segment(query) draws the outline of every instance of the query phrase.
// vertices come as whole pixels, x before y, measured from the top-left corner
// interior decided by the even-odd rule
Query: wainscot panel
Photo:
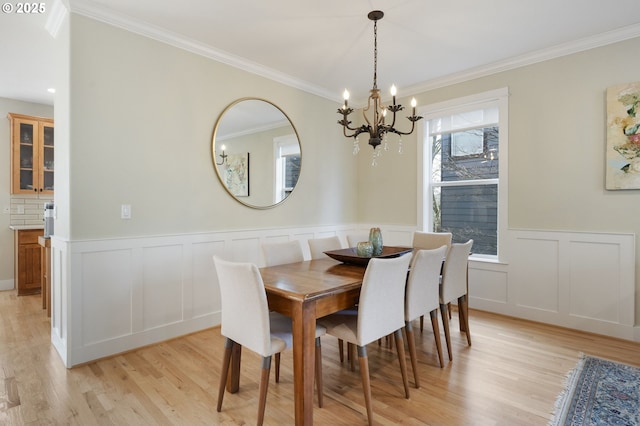
[[[520,230],[509,230],[508,251],[509,255],[507,289],[507,302],[503,303],[502,285],[488,285],[486,277],[478,283],[479,274],[474,273],[475,262],[470,262],[470,307],[609,336],[638,341],[638,332],[634,328],[635,304],[635,236],[630,234]]]

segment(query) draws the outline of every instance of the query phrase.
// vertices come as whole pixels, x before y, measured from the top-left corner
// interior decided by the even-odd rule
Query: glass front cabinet
[[[11,194],[53,194],[54,188],[54,124],[52,119],[9,113],[8,117],[11,123],[12,166],[11,181]]]

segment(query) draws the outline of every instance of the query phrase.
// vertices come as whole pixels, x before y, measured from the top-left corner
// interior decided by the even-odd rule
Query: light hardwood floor
[[[222,414],[215,410],[223,341],[218,327],[67,370],[49,341],[49,323],[38,296],[16,296],[15,291],[0,291],[0,424],[17,425],[231,425],[254,424],[256,417],[260,361],[253,353],[244,350],[240,393],[225,395]],[[581,352],[640,366],[640,344],[563,329],[472,310],[469,317],[473,346],[467,347],[465,338],[459,331],[455,310],[452,326],[454,361],[439,369],[430,326],[417,335],[421,389],[411,388],[411,400],[404,399],[395,351],[385,346],[371,345],[369,352],[374,415],[376,424],[433,425],[546,425],[551,417],[556,397],[562,389],[565,376],[574,366]],[[359,371],[352,372],[346,364],[340,364],[335,339],[326,336],[323,340],[324,408],[315,408],[314,419],[318,425],[363,425],[367,422]],[[267,401],[265,425],[288,425],[293,423],[291,351],[282,355],[281,382],[276,384],[272,373]],[[410,386],[414,382],[409,364]]]

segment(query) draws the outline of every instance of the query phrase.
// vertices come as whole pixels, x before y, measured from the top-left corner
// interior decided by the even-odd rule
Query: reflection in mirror
[[[241,203],[254,208],[267,208],[275,206],[286,199],[296,186],[300,172],[301,162],[301,152],[299,140],[296,130],[285,113],[269,101],[253,98],[244,98],[234,102],[226,108],[220,116],[214,128],[212,147],[213,162],[219,179],[229,194]]]

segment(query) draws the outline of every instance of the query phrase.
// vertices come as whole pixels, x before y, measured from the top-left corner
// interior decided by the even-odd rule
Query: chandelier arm
[[[389,131],[399,135],[408,135],[412,133],[413,133],[415,127],[415,123],[424,117],[414,115],[414,116],[407,117],[412,123],[411,130],[407,132],[403,132],[395,129],[396,128],[391,128]]]

